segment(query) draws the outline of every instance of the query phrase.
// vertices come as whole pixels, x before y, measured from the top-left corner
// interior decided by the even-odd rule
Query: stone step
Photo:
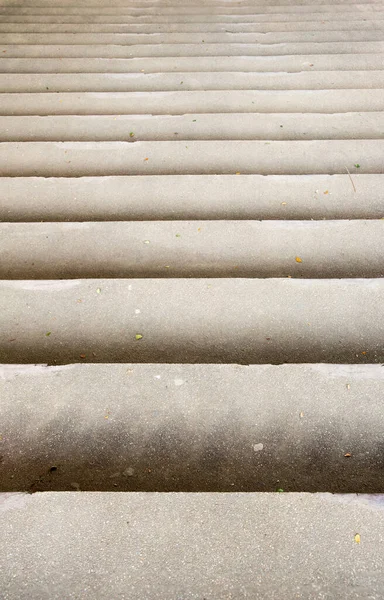
[[[284,43],[346,43],[384,41],[384,31],[379,29],[351,31],[342,30],[338,31],[306,31],[257,33],[253,32],[246,33],[218,32],[192,32],[146,33],[88,33],[82,32],[50,33],[37,24],[36,28],[41,31],[30,33],[2,33],[1,41],[4,46],[12,44],[57,45],[81,45],[88,46],[94,44],[99,44],[123,45],[128,47],[147,44],[218,44],[228,43],[235,44],[261,44],[266,46]],[[4,25],[0,30],[4,29]]]
[[[4,44],[0,46],[0,52],[6,55],[6,59],[19,58],[25,59],[32,58],[120,58],[125,59],[139,57],[153,57],[158,58],[183,56],[184,57],[204,57],[208,56],[217,57],[271,56],[318,55],[368,54],[384,54],[384,41],[365,41],[309,42],[266,44],[254,43],[210,43],[208,39],[204,44],[199,43],[153,44],[120,45],[114,44],[90,44],[86,45],[66,44],[62,45],[52,44]]]
[[[87,223],[0,223],[0,279],[65,279],[86,278],[237,277],[359,278],[382,277],[384,273],[384,255],[382,251],[384,231],[384,220],[324,221],[174,221]]]
[[[383,496],[314,494],[165,494],[73,493],[13,494],[0,496],[3,516],[0,562],[3,595],[8,599],[32,598],[42,600],[60,600],[71,594],[85,600],[119,598],[150,598],[154,600],[186,598],[207,598],[214,600],[225,598],[278,598],[283,588],[285,598],[332,598],[381,600],[382,596],[384,559],[380,550],[384,534]]]
[[[190,492],[225,491],[322,491],[337,493],[382,493],[382,452],[384,369],[381,364],[349,365],[307,364],[272,366],[149,364],[74,364],[65,366],[23,365],[0,365],[0,377],[2,440],[2,473],[0,491],[86,490],[91,491],[186,491]]]
[[[0,177],[0,221],[119,221],[235,219],[279,219],[382,219],[384,215],[384,184],[383,175],[358,175],[359,168],[353,167],[353,174],[289,176],[231,175],[171,175],[63,178],[15,177]]]
[[[236,173],[270,175],[339,174],[354,171],[375,174],[384,174],[384,140],[314,140],[310,141],[206,141],[102,142],[0,142],[0,176],[12,177],[19,176],[69,177],[120,175],[139,175],[232,174]]]
[[[193,57],[189,56],[175,57],[133,57],[128,59],[118,58],[41,58],[37,61],[30,58],[0,58],[0,73],[125,73],[134,73],[145,72],[149,73],[182,72],[219,72],[223,71],[264,72],[339,71],[384,70],[384,63],[382,54],[360,54],[351,52],[350,54],[315,54],[284,56],[241,56]]]
[[[0,281],[0,362],[8,363],[137,362],[173,363],[300,363],[305,362],[384,363],[384,283],[383,279],[238,279],[98,279],[81,280],[42,280]],[[294,269],[302,266],[293,257]]]
[[[0,142],[50,141],[127,141],[216,140],[309,140],[384,139],[384,112],[375,112],[355,112],[324,114],[308,113],[247,113],[214,114],[158,115],[79,116],[75,115],[47,116],[10,116],[0,117]]]
[[[22,93],[51,92],[140,92],[204,90],[204,91],[217,90],[227,91],[232,90],[297,90],[364,89],[368,95],[368,90],[384,88],[384,70],[369,71],[324,71],[289,73],[236,72],[162,73],[46,73],[0,73],[0,88],[2,92]]]

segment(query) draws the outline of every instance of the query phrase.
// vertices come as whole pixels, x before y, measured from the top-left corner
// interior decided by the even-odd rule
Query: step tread
[[[229,598],[279,598],[283,588],[285,597],[332,598],[336,595],[351,600],[369,597],[373,600],[382,599],[384,558],[381,549],[384,533],[384,514],[381,497],[359,495],[350,497],[318,494],[106,494],[72,492],[56,494],[10,495],[1,498],[3,514],[1,564],[3,575],[3,591],[7,598],[38,598],[42,600],[58,600],[72,593],[86,599],[133,598],[170,599],[199,597],[222,599],[224,594]]]
[[[0,177],[0,221],[55,221],[130,220],[237,219],[378,219],[384,218],[384,175],[361,175],[355,166],[350,177],[347,173],[339,175],[276,176],[244,175],[173,175],[61,178],[16,177],[10,178]]]
[[[24,365],[0,365],[0,378],[2,437],[2,468],[1,491],[23,491],[71,490],[75,481],[81,490],[114,491],[271,491],[282,488],[286,491],[330,491],[334,493],[381,493],[384,369],[382,365],[260,365],[252,366],[228,365],[73,364],[64,366]]]
[[[119,278],[180,277],[282,277],[325,278],[382,277],[384,273],[384,255],[382,251],[384,228],[384,220],[324,221],[183,221],[80,223],[26,223],[0,224],[0,279],[7,279]]]
[[[384,135],[384,110],[371,112],[350,112],[326,114],[318,113],[221,113],[173,115],[94,115],[0,116],[0,142],[51,141],[127,141],[218,140],[309,140],[382,139]]]
[[[349,363],[384,363],[384,279],[227,279],[103,279],[40,281],[0,281],[0,363],[27,363],[110,362],[254,363],[342,362]]]
[[[233,174],[237,173],[269,175],[339,174],[357,170],[364,173],[384,174],[384,140],[369,140],[258,141],[203,141],[105,142],[0,142],[0,175],[8,177],[25,176],[65,177],[119,175]]]

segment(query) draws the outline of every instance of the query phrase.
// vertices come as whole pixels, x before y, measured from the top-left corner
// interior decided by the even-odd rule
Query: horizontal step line
[[[117,175],[232,174],[236,173],[270,175],[339,174],[352,169],[357,163],[362,173],[384,174],[383,152],[384,140],[339,140],[335,141],[270,141],[240,141],[139,142],[135,143],[123,142],[28,142],[18,143],[8,142],[0,144],[0,176],[42,176],[49,177]]]
[[[266,33],[260,32],[241,33],[237,32],[189,32],[179,33],[175,32],[143,33],[136,32],[132,33],[92,33],[70,32],[62,33],[58,32],[8,33],[3,33],[1,40],[3,45],[17,44],[21,45],[39,45],[44,44],[63,45],[78,44],[87,46],[93,44],[110,44],[127,46],[145,44],[192,44],[199,43],[211,44],[224,43],[261,44],[265,45],[281,43],[316,43],[370,41],[383,40],[384,30],[377,30],[347,31],[344,30],[336,31],[305,32],[303,31],[273,32]]]
[[[287,13],[285,14],[256,15],[248,18],[246,15],[237,17],[218,14],[214,16],[210,15],[199,15],[195,17],[185,18],[173,18],[172,16],[166,17],[160,15],[150,18],[145,18],[132,16],[130,17],[121,15],[116,17],[108,16],[97,16],[91,17],[90,15],[78,16],[63,16],[27,15],[9,14],[6,16],[0,16],[0,23],[29,23],[86,24],[131,24],[152,25],[163,24],[172,25],[197,23],[202,24],[211,23],[216,24],[220,23],[233,24],[246,24],[251,23],[255,24],[266,23],[303,23],[314,20],[314,16],[310,14],[305,14],[295,15]],[[366,13],[346,13],[348,14],[339,13],[327,14],[322,12],[320,20],[328,20],[349,22],[372,21],[374,17],[382,21],[384,17],[384,12]]]
[[[88,280],[46,281],[0,281],[0,363],[33,363],[114,362],[246,363],[300,363],[305,362],[384,363],[384,326],[384,279],[311,280],[291,279],[92,279]]]
[[[323,55],[316,54],[312,55],[293,56],[233,57],[197,57],[137,58],[123,59],[69,58],[57,59],[41,58],[37,61],[33,59],[13,58],[0,58],[0,73],[77,73],[88,72],[105,73],[174,72],[219,72],[223,71],[260,72],[272,72],[339,71],[384,70],[384,63],[382,54],[339,54]]]
[[[206,175],[91,177],[70,178],[0,177],[0,221],[69,221],[116,220],[131,221],[201,219],[380,219],[384,217],[384,175],[359,175],[359,168],[352,166],[350,172],[338,175],[274,176],[244,175],[228,175],[214,176]]]
[[[312,32],[321,33],[333,31],[359,32],[364,31],[382,31],[384,26],[384,19],[371,21],[351,21],[347,22],[339,21],[334,22],[326,21],[324,23],[316,21],[307,21],[299,23],[288,22],[260,23],[231,24],[223,23],[162,24],[154,25],[132,23],[128,24],[95,24],[29,23],[25,24],[12,22],[0,23],[0,31],[8,33],[49,32],[59,32],[70,33],[74,32],[129,33],[136,33],[140,34],[184,32],[207,33],[221,32],[226,33],[250,33],[297,32]]]
[[[47,32],[31,33],[3,33],[1,37],[2,46],[8,50],[8,46],[15,45],[26,47],[30,45],[52,45],[59,46],[80,45],[86,47],[97,44],[99,45],[110,44],[115,46],[132,47],[143,44],[152,46],[166,44],[180,45],[187,44],[206,44],[213,45],[227,43],[234,44],[259,44],[267,47],[282,43],[293,43],[297,44],[314,43],[340,43],[371,42],[384,40],[384,30],[372,31],[363,30],[351,32],[346,31],[316,32],[284,32],[262,33],[231,33],[227,32],[209,33],[202,32],[198,33],[134,33],[130,34],[118,33],[51,33]]]
[[[162,115],[102,116],[54,116],[36,117],[32,116],[10,117],[0,117],[0,141],[124,141],[217,140],[309,140],[384,139],[384,112],[365,113],[305,114],[301,113],[263,114],[244,113],[183,115],[177,116]]]
[[[358,89],[346,95],[343,90],[286,91],[252,90],[240,91],[188,91],[164,92],[70,93],[54,94],[50,93],[0,94],[0,114],[4,116],[41,115],[115,115],[126,114],[180,115],[192,113],[265,113],[292,113],[305,112],[303,113],[374,112],[384,110],[384,95],[381,89],[362,90]]]
[[[248,72],[227,72],[139,73],[116,73],[48,74],[0,74],[0,90],[4,93],[77,92],[95,92],[180,91],[180,89],[187,91],[240,90],[304,90],[302,91],[333,89],[384,89],[384,70],[377,71],[306,71],[294,73]]]
[[[2,396],[1,415],[4,432],[1,490],[115,490],[199,491],[250,490],[275,491],[280,486],[284,491],[321,490],[348,493],[360,491],[382,493],[381,451],[383,422],[382,401],[384,391],[383,368],[379,365],[339,365],[309,364],[276,366],[131,364],[90,364],[47,367],[43,365],[4,365],[0,367]],[[228,507],[221,493],[214,503],[216,514],[220,505]],[[220,459],[220,470],[216,465],[217,448],[226,448]],[[254,500],[248,494],[244,499],[247,503],[247,519]],[[378,513],[373,510],[364,512],[364,532],[368,513],[374,515],[376,528]],[[57,518],[63,514],[61,508],[55,515],[52,531],[57,531]],[[151,519],[153,503],[149,503],[144,521]],[[319,456],[315,447],[319,441],[326,452]],[[279,494],[279,513],[287,494]],[[269,515],[274,502],[271,497],[265,507]],[[360,437],[362,418],[368,435]],[[346,516],[350,515],[353,499],[349,497]],[[130,444],[121,444],[121,430]],[[132,493],[124,502],[124,513],[129,505]],[[323,540],[327,518],[319,533]],[[198,502],[203,495],[195,496],[194,513]],[[28,422],[28,431],[19,426]],[[28,496],[33,501],[43,495]],[[101,468],[88,468],[96,462]],[[318,517],[319,497],[315,504]],[[342,502],[334,498],[335,507]],[[141,499],[146,505],[148,494]],[[108,513],[112,503],[108,498]],[[27,387],[28,402],[24,401]],[[77,503],[71,514],[78,511]],[[313,389],[317,399],[313,403]],[[45,521],[48,515],[41,511]]]
[[[24,59],[31,58],[119,58],[128,59],[141,57],[145,58],[154,57],[160,59],[171,57],[209,57],[232,56],[249,57],[253,56],[260,57],[304,56],[309,53],[313,55],[323,55],[376,54],[380,55],[384,53],[384,42],[380,41],[364,42],[307,42],[274,44],[222,43],[211,44],[207,43],[180,44],[107,45],[97,44],[83,45],[69,44],[65,45],[9,44],[0,46],[0,53],[4,59],[20,58]]]
[[[358,221],[219,221],[195,221],[110,223],[0,223],[0,279],[49,279],[106,278],[135,278],[246,277],[251,278],[286,277],[326,279],[333,278],[371,278],[384,276],[384,255],[383,248],[384,220]],[[320,202],[326,189],[316,196]]]

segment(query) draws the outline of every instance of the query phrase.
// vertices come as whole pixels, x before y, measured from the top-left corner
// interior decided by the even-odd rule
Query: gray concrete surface
[[[248,141],[205,141],[103,142],[0,142],[0,176],[13,177],[18,176],[69,177],[120,175],[138,175],[237,174],[283,175],[346,174],[346,170],[372,174],[384,174],[384,140],[377,140]]]
[[[351,54],[339,54],[321,55],[317,54],[284,56],[258,56],[179,57],[169,57],[119,58],[41,58],[37,61],[30,58],[0,58],[0,73],[6,73],[138,73],[143,71],[148,73],[169,72],[219,72],[224,71],[257,72],[274,72],[331,71],[369,71],[384,70],[383,54]]]
[[[217,277],[298,277],[303,278],[384,277],[384,253],[383,249],[384,219],[377,220],[331,221],[179,221],[76,223],[8,223],[0,224],[0,279],[70,279],[80,278]]]
[[[315,362],[384,363],[384,279],[351,279],[337,280],[271,279],[103,279],[42,281],[0,281],[0,363],[38,363],[103,362],[250,363]],[[293,268],[299,269],[301,265],[292,258]],[[138,341],[135,335],[143,335]]]
[[[384,215],[384,186],[383,175],[360,175],[354,166],[350,178],[347,172],[339,175],[283,176],[237,175],[206,175],[91,177],[72,178],[0,177],[0,221],[105,221],[110,220],[137,221],[198,219],[278,219],[381,219]]]
[[[1,40],[2,45],[18,44],[25,44],[40,45],[43,41],[45,46],[50,45],[68,45],[73,44],[78,45],[103,44],[122,45],[128,48],[134,45],[153,44],[206,44],[202,32],[134,33],[79,32],[55,33],[38,30],[42,27],[37,24],[34,32],[21,32],[3,33],[4,23],[0,29],[2,33]],[[336,31],[292,31],[263,33],[259,32],[232,32],[228,31],[216,32],[209,32],[208,41],[210,45],[220,43],[262,44],[267,47],[281,43],[294,43],[345,42],[349,43],[360,42],[383,41],[384,37],[383,29],[367,30],[349,31],[344,30]]]
[[[330,600],[381,600],[384,582],[383,569],[384,514],[383,497],[281,494],[88,494],[74,493],[0,496],[2,518],[2,541],[0,553],[0,567],[3,574],[2,598],[12,600],[137,599],[149,600],[244,599]]]
[[[9,94],[5,93],[0,96],[0,115],[12,115],[108,115],[135,114],[176,115],[206,113],[269,113],[321,113],[375,112],[384,110],[384,95],[382,89],[352,90],[346,95],[343,90],[244,90],[229,90],[224,94],[220,91],[185,91],[161,92],[69,93],[53,94],[48,92],[42,93]]]
[[[319,19],[299,22],[285,21],[265,23],[261,22],[249,23],[231,23],[229,30],[227,23],[214,22],[186,23],[159,23],[155,24],[131,23],[53,23],[40,23],[38,19],[35,23],[15,22],[0,22],[0,31],[17,33],[36,32],[48,33],[57,32],[62,32],[66,33],[77,32],[92,33],[90,32],[111,33],[168,33],[172,32],[183,33],[195,32],[200,33],[204,32],[208,33],[221,32],[249,33],[296,32],[319,32]],[[384,27],[384,19],[371,18],[376,15],[370,15],[370,18],[358,21],[346,21],[332,20],[320,21],[322,31],[342,31],[353,32],[378,30],[382,31]]]
[[[313,42],[265,44],[237,43],[216,43],[170,44],[140,44],[128,46],[113,44],[89,44],[85,47],[81,44],[63,44],[59,45],[51,44],[9,44],[0,46],[0,52],[6,52],[8,58],[45,58],[84,57],[107,58],[154,57],[177,57],[181,54],[186,57],[215,56],[276,56],[314,54],[371,54],[384,52],[384,41],[361,41]]]
[[[189,90],[254,90],[261,89],[277,90],[354,89],[384,89],[384,71],[372,70],[370,71],[324,71],[288,73],[236,72],[152,73],[83,73],[79,74],[57,73],[0,73],[0,86],[4,93],[27,92],[110,92],[162,91]]]
[[[383,365],[289,365],[277,366],[129,364],[74,364],[59,367],[0,365],[1,476],[0,491],[92,490],[129,491],[275,491],[280,488],[286,491],[312,491],[381,493],[383,489],[384,369]]]
[[[382,139],[384,130],[384,112],[353,112],[328,114],[308,113],[269,113],[267,119],[263,113],[198,114],[176,115],[127,115],[89,116],[65,115],[38,117],[32,116],[0,117],[0,141],[22,142],[27,141],[129,141],[218,140],[309,140]]]
[[[225,11],[214,11],[210,9],[208,14],[200,11],[189,14],[177,13],[177,9],[168,14],[150,12],[144,15],[133,14],[133,10],[128,14],[119,14],[110,10],[111,14],[78,14],[46,15],[43,8],[43,14],[20,14],[16,8],[13,12],[8,11],[0,16],[0,22],[51,23],[129,23],[134,22],[144,24],[171,23],[212,23],[222,22],[231,24],[239,23],[279,22],[283,21],[300,22],[313,21],[314,15],[310,13],[288,13],[284,12],[251,14],[225,14]],[[347,10],[340,12],[322,12],[319,18],[326,20],[343,21],[357,21],[376,18],[380,20],[384,18],[383,6],[378,6],[377,12],[370,9],[365,11]]]

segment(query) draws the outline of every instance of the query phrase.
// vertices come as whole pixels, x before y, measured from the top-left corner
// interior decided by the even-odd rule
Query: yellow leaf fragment
[[[360,534],[356,533],[358,534],[355,534],[354,539],[355,543],[359,544],[361,541],[361,539]]]
[[[296,256],[295,259],[297,263],[302,263],[302,259],[298,256]]]

